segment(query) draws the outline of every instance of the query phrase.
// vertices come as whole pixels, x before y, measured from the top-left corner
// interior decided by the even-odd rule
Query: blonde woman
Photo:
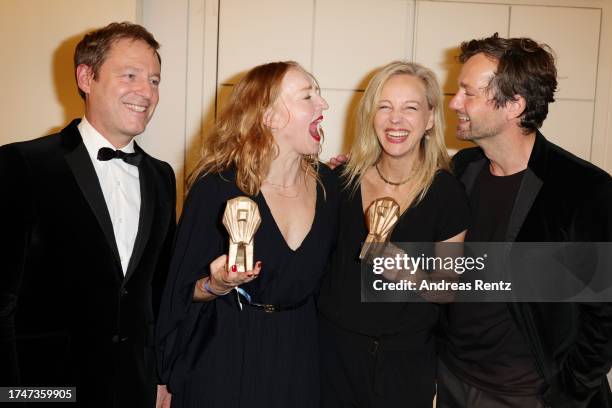
[[[168,282],[162,300],[158,330],[162,378],[172,394],[172,407],[317,407],[319,402],[319,383],[316,315],[313,294],[317,289],[335,238],[338,187],[330,170],[316,161],[321,141],[319,125],[328,106],[320,95],[315,79],[295,62],[278,62],[255,67],[236,85],[226,107],[206,143],[199,163],[191,180],[191,186],[179,227]],[[261,214],[261,226],[255,235],[254,270],[237,273],[236,266],[227,264],[228,235],[220,221],[227,201],[238,196],[249,196],[257,203]]]
[[[382,68],[371,80],[359,105],[356,137],[346,166],[337,168],[344,182],[340,197],[338,242],[330,270],[323,283],[319,300],[320,318],[322,387],[322,407],[431,407],[435,389],[435,348],[432,332],[439,318],[439,306],[432,303],[360,303],[361,287],[359,253],[367,232],[363,213],[376,198],[389,196],[399,203],[401,216],[391,236],[391,242],[424,242],[463,241],[468,222],[468,207],[462,186],[449,172],[449,160],[443,140],[443,111],[441,91],[433,72],[417,63],[393,62]]]

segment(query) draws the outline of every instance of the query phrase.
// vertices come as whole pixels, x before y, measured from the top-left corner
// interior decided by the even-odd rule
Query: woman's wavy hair
[[[350,158],[343,172],[345,179],[345,186],[350,187],[354,193],[360,184],[367,169],[377,163],[383,151],[374,128],[374,118],[382,89],[391,76],[402,75],[410,75],[421,80],[425,87],[425,91],[429,109],[433,111],[434,124],[421,140],[419,148],[419,163],[413,164],[413,188],[416,198],[415,204],[422,200],[433,181],[436,172],[441,169],[449,170],[449,159],[444,140],[444,123],[443,102],[441,90],[435,75],[431,70],[417,63],[398,61],[394,61],[381,68],[370,81],[358,106],[356,122],[356,135],[351,149]]]
[[[488,86],[497,108],[503,107],[509,102],[514,100],[516,95],[521,95],[527,103],[521,118],[520,124],[525,134],[535,131],[540,128],[548,113],[548,105],[555,101],[554,96],[557,86],[557,72],[552,51],[548,45],[540,44],[529,38],[502,38],[496,33],[491,37],[471,40],[461,44],[461,53],[458,58],[461,63],[465,63],[468,59],[477,54],[482,53],[498,62],[496,73]]]
[[[187,180],[189,189],[198,178],[210,173],[219,173],[231,168],[236,168],[236,183],[240,190],[251,196],[258,195],[263,181],[267,176],[271,163],[278,153],[277,147],[270,129],[264,123],[264,116],[267,110],[274,105],[281,93],[281,84],[284,77],[290,69],[296,69],[307,75],[319,89],[316,80],[295,61],[284,61],[264,64],[254,67],[235,85],[227,103],[221,111],[213,128],[204,143],[199,161]],[[307,175],[317,178],[318,154],[302,157],[302,165]]]

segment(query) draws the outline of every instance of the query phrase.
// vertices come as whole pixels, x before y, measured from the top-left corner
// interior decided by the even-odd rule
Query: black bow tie
[[[108,161],[112,159],[121,159],[125,162],[132,165],[137,166],[139,165],[142,159],[142,154],[138,152],[132,153],[127,153],[120,150],[116,150],[107,147],[99,148],[97,159],[101,161]]]

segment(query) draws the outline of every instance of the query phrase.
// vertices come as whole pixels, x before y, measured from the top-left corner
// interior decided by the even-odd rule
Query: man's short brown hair
[[[463,63],[476,54],[482,53],[498,62],[497,70],[489,85],[496,107],[503,107],[507,102],[515,100],[516,95],[522,96],[526,102],[526,106],[522,115],[520,125],[527,134],[540,128],[548,113],[548,104],[554,102],[554,96],[557,86],[557,72],[550,47],[544,44],[540,44],[529,38],[500,38],[496,32],[493,36],[481,39],[476,39],[462,43],[459,61]]]
[[[154,51],[161,65],[161,58],[157,50],[160,46],[151,33],[146,30],[143,26],[128,22],[113,22],[106,26],[88,33],[83,38],[78,44],[75,50],[74,59],[74,63],[75,73],[77,67],[82,64],[89,66],[93,72],[93,79],[97,78],[99,71],[107,56],[111,46],[115,42],[122,39],[141,40],[148,44]],[[79,88],[79,93],[82,98],[86,98],[84,92]]]

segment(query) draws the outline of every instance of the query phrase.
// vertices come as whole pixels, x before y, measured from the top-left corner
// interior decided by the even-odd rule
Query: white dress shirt
[[[84,143],[95,169],[112,222],[115,239],[119,253],[122,268],[125,276],[132,253],[138,229],[141,199],[138,167],[127,163],[120,159],[113,159],[106,161],[101,161],[97,159],[98,150],[103,147],[116,148],[105,138],[83,117],[78,127]],[[134,153],[134,143],[132,139],[129,144],[119,149],[127,153]]]

